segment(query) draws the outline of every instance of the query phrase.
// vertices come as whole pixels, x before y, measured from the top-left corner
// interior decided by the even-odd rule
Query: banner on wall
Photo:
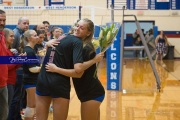
[[[51,2],[64,2],[64,0],[51,0]]]
[[[0,6],[0,9],[5,10],[72,10],[79,9],[79,6]]]
[[[168,0],[157,0],[157,2],[171,2]]]

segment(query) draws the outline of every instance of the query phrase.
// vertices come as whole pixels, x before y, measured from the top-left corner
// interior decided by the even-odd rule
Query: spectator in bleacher
[[[143,46],[143,43],[142,43],[139,30],[138,31],[137,29],[133,35],[133,46]],[[144,49],[142,50],[134,50],[134,57],[139,57],[143,58],[144,56]],[[141,29],[143,36],[145,36],[144,31],[144,29]]]
[[[11,104],[9,108],[8,120],[22,120],[20,112],[23,106],[23,100],[25,95],[25,91],[23,87],[23,78],[22,80],[23,74],[23,68],[21,67],[16,70],[17,78],[16,76],[16,81],[14,89],[14,94]],[[13,42],[12,47],[13,48],[17,49],[20,54],[20,48],[19,50],[20,44],[20,38],[23,36],[24,32],[28,30],[29,28],[29,19],[26,17],[20,17],[18,21],[18,23],[17,27],[13,30],[14,32],[14,38],[15,38]],[[28,43],[23,43],[26,44]]]
[[[140,46],[141,44],[141,42],[139,32],[137,29],[133,34],[133,46]],[[141,51],[138,50],[134,50],[134,57],[138,57],[139,56],[139,52]]]
[[[8,68],[7,64],[0,64],[0,118],[1,120],[5,120],[7,119],[8,111],[8,91],[7,86],[8,72]],[[0,56],[7,56],[7,49],[5,41],[4,33],[3,30],[5,26],[6,22],[6,15],[5,11],[1,10],[0,11]]]

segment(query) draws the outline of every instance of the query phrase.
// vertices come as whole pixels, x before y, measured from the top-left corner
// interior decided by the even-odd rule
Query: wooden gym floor
[[[155,62],[155,65],[159,75],[161,82],[161,91],[159,92],[157,91],[156,82],[155,78],[148,60],[132,59],[124,59],[125,63],[123,66],[123,76],[122,85],[123,91],[110,91],[106,90],[106,94],[105,98],[101,106],[101,120],[180,120],[180,60],[164,60],[164,63],[162,64]],[[77,97],[73,87],[72,86],[71,95],[71,99],[69,111],[68,118],[67,120],[81,120],[80,115],[80,103]],[[106,89],[106,59],[100,63],[98,74],[100,80]],[[50,111],[48,120],[53,120],[52,114]]]

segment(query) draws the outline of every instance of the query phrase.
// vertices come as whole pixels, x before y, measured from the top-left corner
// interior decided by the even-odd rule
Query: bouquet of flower
[[[94,38],[92,40],[93,47],[94,45],[95,51],[99,46],[99,40],[98,40]]]
[[[114,23],[112,23],[109,28],[108,26],[105,27],[101,27],[101,31],[100,31],[98,40],[92,40],[93,46],[94,44],[95,49],[99,47],[100,47],[100,51],[103,52],[105,52],[111,45],[114,41],[119,29],[119,26]]]
[[[101,27],[101,28],[98,39],[97,40],[95,39],[92,40],[92,43],[95,49],[98,49],[96,48],[100,47],[100,51],[103,52],[105,52],[111,45],[114,41],[117,34],[119,30],[119,26],[120,28],[119,24],[112,23],[109,28],[108,26],[105,27]],[[94,74],[94,77],[96,77],[97,72],[97,68],[96,70]],[[99,66],[99,63],[97,63],[97,67]]]

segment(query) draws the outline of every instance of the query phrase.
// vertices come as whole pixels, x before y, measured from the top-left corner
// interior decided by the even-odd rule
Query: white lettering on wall
[[[111,60],[116,60],[117,58],[116,57],[116,53],[111,53]]]
[[[111,63],[111,69],[114,70],[117,68],[117,64],[115,63]]]
[[[114,46],[114,42],[111,46],[111,50],[114,50],[115,52],[116,48]]]
[[[111,89],[116,89],[116,82],[111,82]]]
[[[111,72],[110,75],[110,79],[113,80],[117,80],[117,72]]]

